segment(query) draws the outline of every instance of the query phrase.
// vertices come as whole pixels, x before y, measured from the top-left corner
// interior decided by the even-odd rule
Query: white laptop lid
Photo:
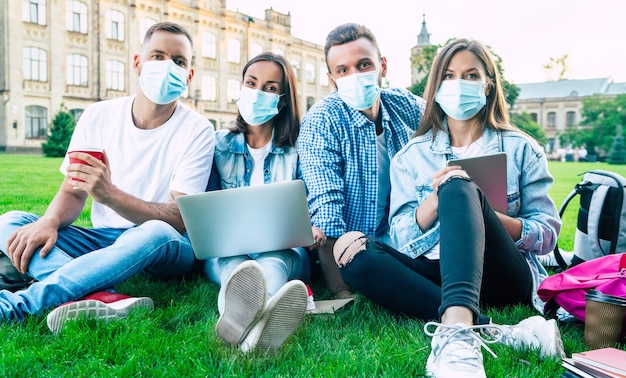
[[[197,259],[231,256],[314,245],[304,183],[300,180],[284,182],[214,191],[177,197],[177,202]]]
[[[507,214],[507,178],[506,153],[498,153],[496,154],[448,161],[448,166],[457,165],[461,166],[476,183],[483,192],[492,208],[500,213]]]

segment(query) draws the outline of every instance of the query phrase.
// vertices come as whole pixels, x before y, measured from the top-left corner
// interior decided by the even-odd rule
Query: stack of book
[[[562,377],[602,378],[626,378],[626,351],[609,347],[576,353],[572,353],[572,358],[564,358],[561,365],[567,369]]]

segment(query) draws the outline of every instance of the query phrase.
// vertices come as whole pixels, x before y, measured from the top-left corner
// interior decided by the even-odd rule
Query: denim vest
[[[515,243],[528,262],[534,281],[534,294],[540,282],[548,275],[536,257],[553,251],[561,227],[561,223],[555,204],[547,194],[554,180],[548,170],[547,160],[540,146],[521,133],[513,131],[501,131],[485,128],[482,135],[484,155],[502,152],[507,153],[507,214],[518,219],[522,222],[521,236]],[[390,218],[391,237],[394,247],[411,258],[419,256],[431,249],[440,239],[439,225],[438,221],[425,231],[420,230],[415,219],[415,211],[432,192],[432,175],[446,165],[447,161],[458,157],[451,150],[449,133],[439,132],[433,137],[432,131],[411,140],[395,157],[391,164],[391,195]],[[536,308],[542,311],[542,303],[535,294],[533,300]]]
[[[253,161],[242,133],[236,134],[223,129],[217,131],[214,158],[214,162],[219,178],[220,189],[226,189],[249,186],[253,167]],[[289,146],[277,147],[272,143],[271,149],[264,162],[263,173],[265,184],[276,182],[288,181],[301,178],[298,157],[295,147]]]

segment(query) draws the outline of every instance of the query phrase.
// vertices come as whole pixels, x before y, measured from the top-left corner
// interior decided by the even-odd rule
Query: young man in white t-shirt
[[[76,127],[67,151],[76,151],[91,145],[103,150],[103,161],[81,151],[67,154],[61,168],[66,178],[42,217],[23,212],[13,211],[0,216],[0,249],[7,255],[18,270],[33,277],[37,281],[26,289],[14,293],[7,290],[0,291],[0,321],[22,321],[29,314],[38,314],[47,309],[57,307],[48,316],[48,326],[54,332],[58,332],[66,320],[82,315],[94,315],[107,319],[125,317],[130,309],[137,307],[154,308],[151,298],[135,298],[113,292],[114,285],[140,272],[159,277],[181,276],[191,270],[194,263],[194,254],[175,200],[180,195],[202,192],[206,187],[212,163],[214,146],[214,130],[209,121],[177,100],[186,89],[194,74],[191,64],[192,44],[190,35],[179,25],[165,22],[154,25],[147,31],[140,55],[135,55],[132,67],[139,78],[139,89],[136,95],[97,103],[86,108]],[[82,228],[71,225],[81,213],[88,197],[92,197],[92,228]],[[86,164],[70,164],[69,157],[85,160]]]

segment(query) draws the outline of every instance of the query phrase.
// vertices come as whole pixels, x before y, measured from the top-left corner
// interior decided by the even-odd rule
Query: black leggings
[[[353,260],[339,270],[344,281],[369,299],[390,310],[426,320],[439,320],[446,308],[453,306],[464,306],[473,312],[476,320],[480,312],[480,306],[501,307],[517,304],[532,304],[532,276],[527,262],[475,183],[463,178],[452,178],[438,189],[439,203],[438,212],[441,235],[439,260],[430,260],[422,256],[413,259],[372,237],[366,239],[366,249],[356,254]]]

